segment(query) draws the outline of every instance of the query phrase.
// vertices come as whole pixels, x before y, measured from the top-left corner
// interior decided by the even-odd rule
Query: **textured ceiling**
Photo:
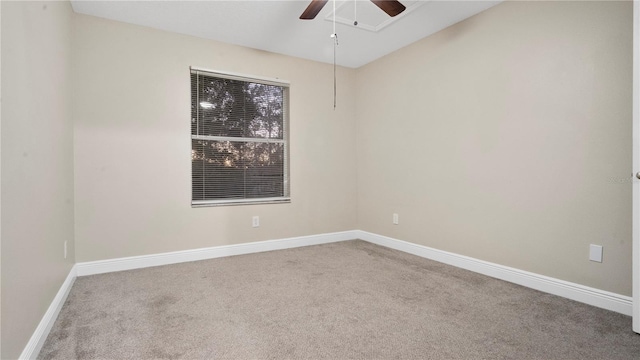
[[[76,0],[71,2],[75,12],[224,42],[327,63],[333,63],[333,41],[330,36],[333,32],[333,4],[330,0],[314,20],[300,20],[299,17],[308,4],[309,0],[283,1],[144,1],[102,1]],[[336,60],[339,65],[356,68],[372,61],[495,5],[502,1],[401,1],[407,8],[405,12],[391,19],[368,0],[336,1],[336,31],[339,41]],[[353,16],[357,14],[358,26],[353,26]]]

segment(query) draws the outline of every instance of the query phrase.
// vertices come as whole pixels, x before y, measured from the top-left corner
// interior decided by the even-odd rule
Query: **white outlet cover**
[[[595,245],[591,244],[590,246],[589,259],[591,261],[598,262],[602,262],[603,254],[603,247],[598,245]]]

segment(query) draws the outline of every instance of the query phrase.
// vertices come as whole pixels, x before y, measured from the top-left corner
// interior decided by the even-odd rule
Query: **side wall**
[[[506,2],[357,70],[356,82],[358,131],[358,225],[359,229],[625,295],[631,295],[631,222],[632,2]],[[589,243],[604,246],[604,262],[598,263],[588,261]],[[392,213],[399,213],[399,225],[392,225]]]
[[[2,359],[18,358],[74,264],[73,231],[74,202],[73,197],[73,130],[70,107],[71,5],[66,2],[2,2],[2,80],[2,126],[1,153],[2,175],[1,184],[2,212],[1,236],[2,242],[1,277]],[[68,257],[64,259],[64,241],[68,241]]]
[[[73,70],[75,178],[77,261],[82,262],[248,242],[350,230],[356,228],[356,170],[354,70],[340,68],[338,74],[338,108],[333,110],[333,67],[329,65],[83,15],[75,14],[73,34]],[[292,204],[194,208],[190,206],[191,167],[190,162],[190,97],[189,66],[288,80],[291,84],[290,125],[291,186]],[[251,228],[253,215],[260,215],[260,228]]]

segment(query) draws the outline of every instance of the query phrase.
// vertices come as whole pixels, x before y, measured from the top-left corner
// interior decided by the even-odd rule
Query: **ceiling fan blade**
[[[314,19],[317,15],[322,9],[324,7],[328,0],[312,0],[311,2],[305,10],[300,17],[300,19],[307,20]]]
[[[398,1],[392,0],[391,1],[387,0],[371,0],[373,3],[390,16],[393,17],[403,12],[407,8]]]

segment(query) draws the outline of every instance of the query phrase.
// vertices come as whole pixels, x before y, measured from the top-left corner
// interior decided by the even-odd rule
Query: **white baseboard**
[[[404,241],[363,231],[357,230],[357,238],[376,244],[454,266],[513,283],[601,308],[632,316],[632,298],[630,297],[585,286],[545,276],[493,263]]]
[[[62,285],[31,337],[20,356],[19,359],[35,359],[38,355],[47,338],[47,337],[57,318],[61,309],[64,304],[76,278],[76,266],[74,265]]]
[[[569,282],[461,255],[432,248],[359,230],[348,231],[230,245],[173,252],[79,263],[76,264],[77,276],[82,276],[171,264],[283,249],[358,239],[405,252],[489,276],[562,297],[631,316],[632,312],[632,298],[630,297]]]
[[[356,239],[358,231],[344,231],[342,232],[330,233],[290,238],[221,246],[180,251],[122,258],[76,263],[77,275],[82,276],[134,269],[202,260],[253,253],[322,244]]]
[[[461,255],[359,230],[340,232],[239,244],[123,258],[79,263],[74,265],[22,353],[19,359],[33,359],[38,355],[62,307],[77,276],[82,276],[156,266],[208,259],[321,244],[358,239],[454,266],[562,297],[631,316],[632,312],[632,297],[625,296],[537,274]]]

